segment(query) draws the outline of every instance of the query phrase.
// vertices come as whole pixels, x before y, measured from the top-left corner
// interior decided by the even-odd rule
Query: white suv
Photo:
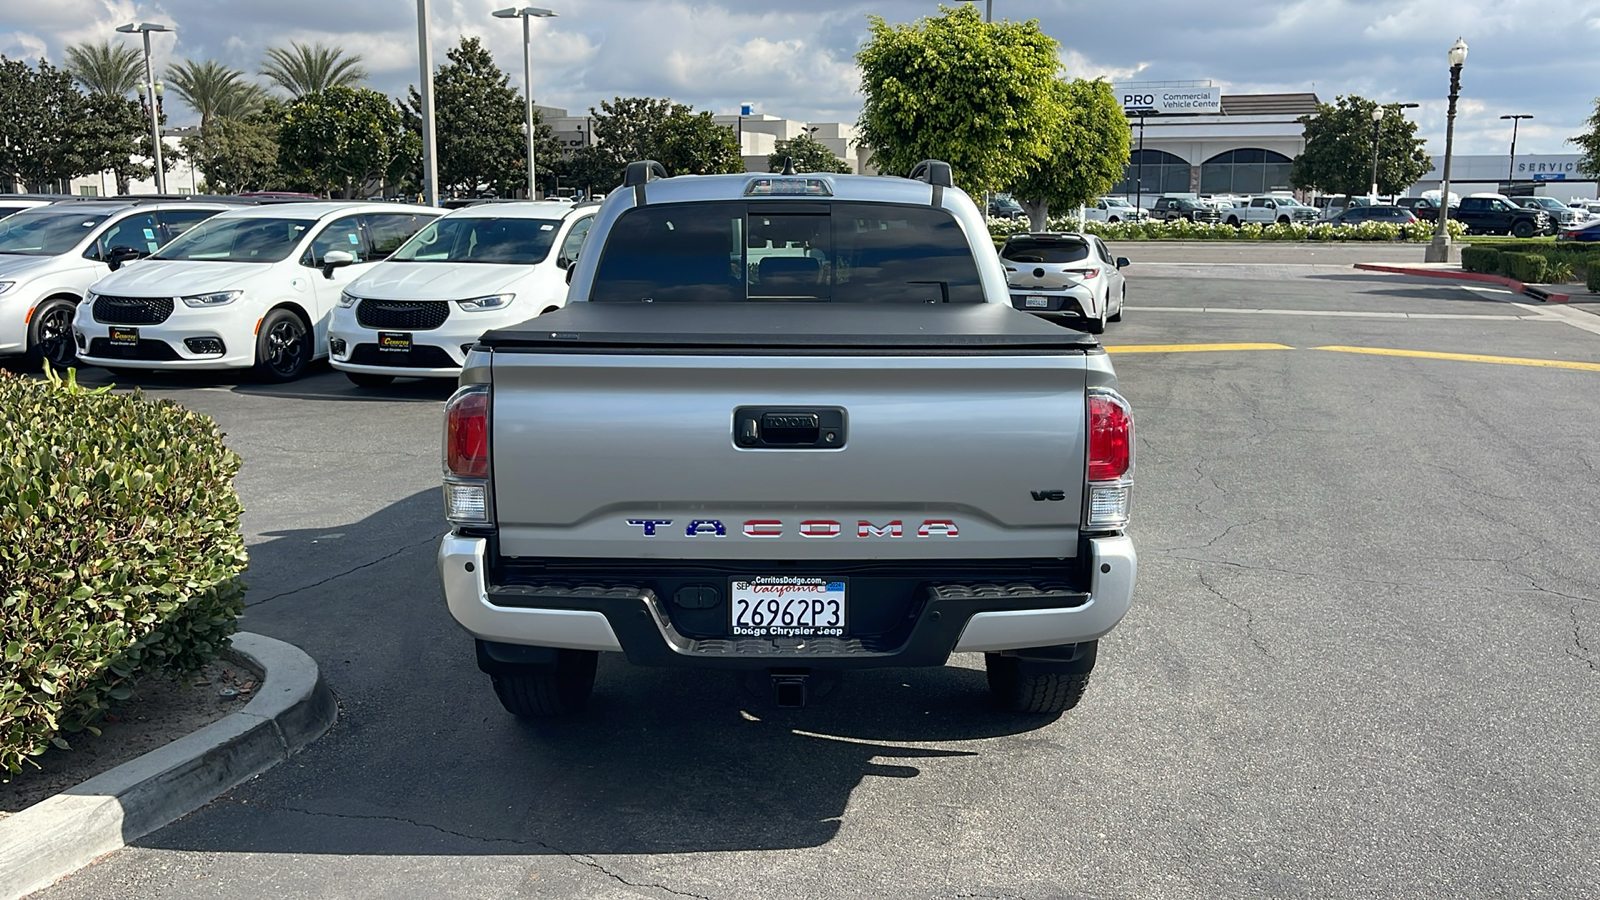
[[[477,205],[458,210],[426,226],[389,258],[346,288],[330,321],[331,364],[361,387],[377,387],[391,383],[396,376],[457,378],[468,350],[486,330],[517,324],[565,305],[570,264],[577,258],[599,206],[537,201]]]
[[[433,208],[395,204],[330,201],[277,204],[234,210],[204,222],[136,266],[115,272],[94,284],[74,323],[81,359],[90,364],[123,369],[217,369],[253,367],[265,381],[286,381],[299,377],[313,360],[327,354],[327,318],[345,286],[390,254],[442,211]]]
[[[185,201],[152,201],[134,200],[78,201],[68,200],[16,212],[0,220],[0,356],[27,354],[35,359],[44,358],[60,368],[72,364],[74,357],[72,326],[74,311],[90,286],[112,268],[150,254],[191,227],[238,204]]]

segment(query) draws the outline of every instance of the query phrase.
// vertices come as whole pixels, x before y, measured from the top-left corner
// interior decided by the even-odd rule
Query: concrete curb
[[[257,634],[239,633],[232,638],[232,651],[263,673],[263,683],[246,708],[0,821],[0,900],[15,900],[49,885],[101,857],[201,807],[229,789],[275,766],[324,734],[337,718],[337,702],[321,677],[317,664],[298,647]]]
[[[1545,302],[1562,303],[1570,302],[1570,294],[1547,291],[1543,287],[1527,285],[1511,278],[1485,273],[1468,272],[1458,269],[1421,267],[1387,263],[1355,263],[1356,269],[1397,274],[1496,284]]]

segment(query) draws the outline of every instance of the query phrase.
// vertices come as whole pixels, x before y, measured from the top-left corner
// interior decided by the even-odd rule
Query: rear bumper
[[[1136,580],[1137,557],[1126,535],[1087,539],[1088,590],[1009,584],[932,586],[909,608],[905,622],[886,634],[861,638],[765,639],[696,636],[680,631],[664,600],[653,589],[626,582],[651,581],[634,570],[613,581],[590,583],[593,579],[537,580],[524,584],[491,584],[489,539],[450,534],[443,538],[438,559],[447,604],[452,615],[475,639],[497,643],[626,653],[631,662],[644,665],[735,668],[805,665],[845,668],[943,665],[953,652],[1007,652],[1096,641],[1115,627],[1128,610]]]

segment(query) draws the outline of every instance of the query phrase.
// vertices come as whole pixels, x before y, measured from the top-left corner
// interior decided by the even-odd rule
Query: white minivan
[[[333,313],[329,328],[332,365],[361,387],[388,385],[396,376],[457,378],[468,350],[486,330],[517,324],[566,305],[567,273],[579,254],[599,204],[573,205],[565,202],[525,201],[479,205],[460,209],[427,225],[384,262],[348,286]]]
[[[75,356],[72,327],[74,312],[92,283],[123,264],[148,255],[200,222],[239,205],[220,202],[122,198],[103,200],[65,200],[15,212],[0,221],[0,356],[27,355],[62,368],[71,364]]]
[[[443,212],[435,208],[385,203],[321,201],[284,203],[233,210],[202,223],[139,264],[115,272],[93,284],[73,323],[81,359],[86,363],[116,369],[217,369],[253,367],[264,381],[286,381],[299,377],[314,359],[327,355],[327,317],[345,288]]]

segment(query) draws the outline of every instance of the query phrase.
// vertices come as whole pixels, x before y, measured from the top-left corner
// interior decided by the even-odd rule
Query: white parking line
[[[1202,307],[1167,307],[1138,305],[1129,309],[1136,312],[1185,312],[1215,314],[1247,314],[1360,318],[1401,319],[1503,320],[1535,321],[1565,321],[1565,319],[1551,317],[1541,308],[1532,308],[1532,315],[1471,314],[1425,313],[1334,310],[1301,310],[1258,308]]]

